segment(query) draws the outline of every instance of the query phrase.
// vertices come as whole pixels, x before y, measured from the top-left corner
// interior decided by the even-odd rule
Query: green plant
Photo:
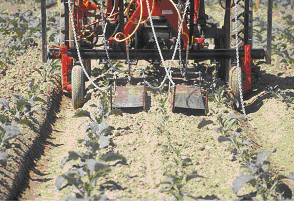
[[[35,13],[37,11],[34,7],[34,12],[31,10],[25,11],[18,10],[13,14],[9,14],[4,11],[0,16],[0,21],[1,25],[0,32],[4,34],[4,35],[8,35],[8,38],[6,39],[4,48],[12,49],[16,55],[24,54],[28,46],[37,46],[35,39],[41,37],[41,22],[39,17]]]
[[[160,109],[159,118],[161,122],[160,126],[156,127],[159,134],[163,137],[167,139],[163,146],[165,150],[164,152],[172,154],[172,163],[174,164],[166,168],[163,174],[164,179],[157,185],[161,187],[159,191],[169,193],[173,195],[178,201],[183,200],[188,194],[186,190],[185,191],[185,186],[187,182],[194,178],[201,177],[194,171],[188,173],[186,169],[190,165],[192,161],[190,158],[186,158],[182,159],[181,151],[188,146],[188,141],[186,141],[178,146],[179,145],[172,144],[172,140],[170,134],[166,128],[166,124],[168,123],[169,117],[167,115],[168,111],[167,109],[166,102],[170,94],[166,94],[166,96],[159,100]],[[164,159],[169,159],[169,156],[163,154]],[[163,161],[163,163],[168,163],[168,161]],[[176,170],[171,170],[174,168]]]
[[[100,106],[94,104],[90,105],[97,108],[94,112],[93,116],[91,116],[91,113],[85,110],[77,110],[73,117],[88,117],[91,121],[91,123],[85,127],[87,133],[84,139],[78,140],[79,143],[83,143],[87,150],[86,153],[77,152],[69,151],[69,156],[63,159],[61,163],[61,167],[64,167],[64,165],[72,160],[79,160],[79,164],[71,164],[71,167],[69,171],[60,176],[56,180],[56,186],[58,190],[62,190],[61,186],[64,182],[66,180],[69,185],[74,185],[73,190],[78,188],[79,192],[75,193],[75,197],[70,196],[68,199],[71,200],[101,200],[106,199],[102,192],[98,195],[92,195],[93,190],[96,185],[98,178],[106,175],[111,170],[110,166],[105,164],[97,161],[114,161],[119,159],[126,161],[124,157],[118,154],[111,152],[104,154],[99,154],[100,149],[108,146],[109,142],[107,134],[111,133],[112,127],[109,127],[106,120],[110,115],[114,114],[118,115],[122,115],[121,110],[113,110],[109,111],[107,107],[107,102],[106,95],[104,94],[104,99],[99,100]],[[86,179],[81,179],[85,177],[86,175]]]
[[[108,174],[111,170],[110,166],[98,161],[94,158],[88,154],[80,153],[82,152],[69,151],[69,156],[64,158],[61,162],[60,168],[63,168],[66,163],[69,162],[71,166],[68,172],[66,172],[59,176],[56,180],[56,187],[59,191],[63,189],[67,185],[73,186],[72,190],[75,194],[75,196],[69,196],[67,200],[84,200],[88,201],[93,200],[105,200],[106,198],[102,191],[98,194],[92,195],[92,193],[97,184],[97,179],[104,176]],[[67,184],[63,187],[62,186],[63,182],[67,180]],[[75,164],[71,163],[72,160],[77,161]],[[106,161],[109,157],[104,157]],[[78,190],[78,193],[73,191]]]
[[[289,179],[294,181],[294,174],[291,172],[288,176],[276,173],[270,173],[269,170],[270,162],[266,161],[269,156],[277,151],[275,148],[272,152],[264,152],[260,154],[256,157],[252,157],[247,164],[242,165],[245,169],[234,181],[232,185],[232,189],[236,195],[241,188],[247,183],[251,185],[256,188],[256,192],[247,195],[247,197],[253,198],[257,196],[257,194],[261,196],[262,200],[266,201],[270,199],[271,197],[275,200],[281,199],[281,196],[278,196],[279,186],[283,179]]]
[[[19,94],[13,94],[12,97],[14,100],[14,108],[10,107],[10,102],[4,98],[0,98],[0,103],[1,107],[0,114],[0,142],[2,150],[7,148],[16,147],[15,145],[11,145],[8,141],[21,135],[21,131],[18,124],[23,124],[28,125],[32,124],[33,119],[32,116],[33,113],[37,111],[32,108],[36,105],[33,103],[37,101],[46,102],[39,97],[35,96],[36,93],[40,93],[41,92],[34,89],[33,80],[29,84],[29,98],[27,99]],[[0,153],[0,165],[6,165],[7,159],[8,159],[8,155],[4,153]]]
[[[56,60],[49,59],[48,61],[41,66],[42,71],[39,69],[33,68],[33,70],[37,71],[39,73],[43,80],[43,82],[47,82],[49,78],[56,75],[61,74],[60,70],[59,69],[60,67],[59,62],[60,61]]]

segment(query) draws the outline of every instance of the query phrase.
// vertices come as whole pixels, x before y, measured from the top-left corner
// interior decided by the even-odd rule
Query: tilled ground
[[[132,111],[119,116],[111,116],[107,122],[116,129],[111,137],[115,146],[111,146],[106,150],[112,150],[121,154],[127,159],[126,165],[118,164],[107,177],[99,179],[98,183],[103,185],[96,188],[96,193],[101,188],[106,189],[105,193],[110,200],[175,200],[174,195],[159,193],[157,185],[162,178],[164,168],[171,164],[171,171],[177,171],[171,161],[174,155],[163,153],[163,145],[166,138],[158,133],[154,128],[160,124],[158,113],[158,101],[164,95],[148,91],[150,105],[148,112]],[[231,189],[233,180],[239,175],[239,165],[236,161],[232,161],[232,155],[225,150],[229,145],[217,141],[220,134],[213,132],[213,124],[201,129],[196,128],[201,119],[215,120],[212,115],[202,116],[168,112],[170,119],[167,125],[172,142],[181,149],[182,157],[191,157],[193,165],[188,168],[189,172],[196,171],[199,177],[191,180],[186,186],[187,191],[189,196],[184,199],[189,200],[232,200],[237,199]],[[280,101],[272,98],[261,90],[267,82],[269,76],[273,76],[278,73],[264,71],[260,85],[250,99],[245,101],[248,118],[255,125],[255,129],[246,123],[241,123],[245,134],[251,137],[261,145],[263,150],[272,150],[275,146],[279,151],[271,157],[274,164],[277,168],[284,167],[284,173],[289,173],[293,167],[293,133],[292,129],[293,117],[293,110],[286,111],[286,105]],[[31,188],[23,192],[21,200],[54,200],[65,199],[70,192],[71,187],[66,187],[59,193],[55,186],[55,180],[64,170],[59,167],[61,160],[71,150],[77,151],[82,150],[82,146],[77,144],[77,139],[82,139],[85,133],[82,127],[77,128],[88,119],[70,118],[74,113],[69,98],[63,96],[60,110],[57,114],[58,119],[54,123],[51,143],[45,151],[45,155],[37,162],[37,168],[43,175],[32,173]],[[82,108],[90,111],[94,109],[89,106],[93,103],[97,104],[98,93],[93,93],[91,98]],[[280,86],[289,87],[293,85],[281,80]],[[111,186],[102,184],[108,181],[115,181]],[[241,192],[247,192],[252,188],[244,187]],[[184,141],[188,141],[187,146],[183,148]],[[171,158],[163,163],[163,158]],[[209,107],[214,104],[209,101]],[[228,110],[225,106],[222,111]],[[292,80],[292,76],[286,76]],[[229,109],[230,113],[235,112]]]

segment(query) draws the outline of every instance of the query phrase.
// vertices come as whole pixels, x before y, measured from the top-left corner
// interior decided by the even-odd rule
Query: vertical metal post
[[[230,38],[231,34],[230,29],[230,9],[228,9],[231,5],[231,0],[226,0],[226,6],[227,10],[225,12],[224,26],[225,34],[225,40],[224,44],[225,49],[230,49]],[[231,67],[231,63],[229,58],[226,58],[225,61],[225,81],[228,82],[229,78],[229,70]]]
[[[244,45],[250,44],[248,42],[249,38],[249,34],[248,36],[249,32],[249,0],[245,0],[245,9],[244,24]]]
[[[268,21],[267,26],[267,53],[266,62],[267,64],[271,64],[271,48],[272,32],[272,6],[273,2],[272,0],[268,0],[268,4],[267,21]]]
[[[64,16],[65,20],[64,18],[65,30],[65,40],[64,44],[68,47],[69,47],[69,14],[68,1],[70,0],[64,0]]]
[[[41,13],[42,29],[42,62],[45,63],[46,63],[47,59],[47,43],[46,26],[46,0],[41,0]]]
[[[192,45],[193,34],[194,26],[194,11],[195,13],[194,8],[194,1],[197,1],[195,0],[190,0],[190,23],[189,38],[189,44]],[[194,47],[192,46],[191,46],[192,48]]]
[[[124,24],[125,26],[124,19],[124,5],[123,0],[119,0],[119,16],[120,30],[122,32],[124,32]]]

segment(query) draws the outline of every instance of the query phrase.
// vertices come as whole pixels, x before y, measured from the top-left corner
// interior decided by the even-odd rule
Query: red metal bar
[[[249,44],[244,46],[244,60],[242,65],[242,69],[246,74],[246,82],[245,82],[243,87],[243,91],[246,91],[251,89],[251,71],[253,60],[252,62],[251,53],[251,45]]]
[[[68,84],[68,71],[73,69],[73,57],[68,56],[68,50],[67,46],[62,46],[60,49],[61,54],[62,70],[62,89],[68,91],[70,94],[72,90],[71,84]]]

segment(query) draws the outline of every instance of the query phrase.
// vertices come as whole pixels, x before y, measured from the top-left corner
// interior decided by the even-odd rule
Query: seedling
[[[256,188],[256,192],[246,195],[252,198],[256,197],[257,195],[261,195],[263,201],[267,201],[272,195],[277,201],[278,199],[277,193],[279,190],[279,185],[283,179],[289,179],[294,181],[294,176],[293,172],[288,175],[274,174],[269,172],[270,161],[266,161],[269,156],[277,151],[275,148],[272,152],[264,152],[260,154],[256,157],[249,160],[247,164],[242,165],[246,170],[242,172],[240,176],[235,179],[232,185],[232,189],[236,195],[241,188],[247,183],[251,185]]]
[[[109,111],[106,98],[105,97],[99,100],[99,106],[92,104],[91,106],[96,108],[93,114],[85,110],[77,110],[73,117],[87,117],[92,121],[89,125],[85,127],[87,134],[84,139],[77,141],[80,143],[84,143],[84,145],[87,149],[87,152],[85,153],[69,151],[69,156],[64,158],[61,163],[62,169],[66,163],[75,160],[79,160],[79,164],[71,164],[71,167],[69,171],[60,176],[56,180],[56,186],[59,191],[62,190],[62,185],[66,179],[68,185],[73,185],[73,192],[76,188],[80,192],[75,192],[75,196],[70,196],[67,200],[103,200],[108,199],[103,195],[103,191],[98,194],[92,195],[93,190],[97,183],[97,179],[108,174],[111,170],[110,166],[103,163],[97,161],[96,159],[103,161],[114,161],[118,159],[125,161],[127,160],[124,157],[118,154],[111,152],[109,152],[103,155],[99,154],[100,148],[106,148],[109,142],[106,133],[111,131],[111,127],[108,126],[106,120],[110,115],[114,114],[118,115],[122,115],[121,110],[115,110]],[[86,176],[86,182],[84,177]]]
[[[281,101],[286,103],[287,105],[287,111],[289,108],[293,103],[294,98],[291,97],[286,95],[283,91],[282,93],[278,88],[278,85],[277,85],[273,87],[271,86],[269,86],[266,92],[269,93],[276,98],[280,99]]]
[[[60,70],[59,69],[60,66],[59,65],[57,59],[56,61],[49,59],[48,61],[41,66],[42,70],[42,71],[39,69],[33,68],[33,70],[37,71],[39,73],[43,80],[43,82],[47,82],[49,78],[53,77],[53,76],[61,74]]]

